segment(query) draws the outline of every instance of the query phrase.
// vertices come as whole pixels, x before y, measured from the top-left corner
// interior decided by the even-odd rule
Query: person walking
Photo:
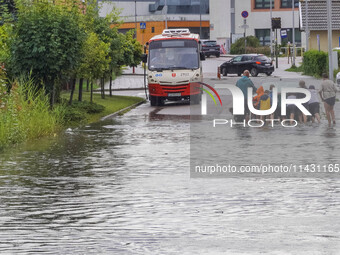
[[[311,91],[311,98],[308,103],[308,108],[310,112],[312,115],[312,122],[314,123],[316,117],[317,122],[320,123],[320,115],[319,110],[320,106],[318,105],[320,104],[319,101],[318,94],[316,90],[314,85],[310,85],[309,88],[310,93]]]
[[[249,119],[249,115],[250,113],[249,108],[247,103],[248,99],[248,88],[252,88],[253,89],[253,93],[255,93],[257,89],[256,88],[253,83],[249,78],[250,74],[249,70],[245,70],[243,73],[243,74],[242,78],[239,79],[236,84],[237,87],[240,88],[244,96],[244,100],[245,118],[248,123]]]
[[[307,122],[307,116],[300,111],[298,111],[298,118],[301,124],[302,122],[306,124]],[[300,80],[299,83],[299,88],[302,88],[307,89],[306,85],[304,80]],[[301,93],[298,93],[296,97],[300,99],[305,97],[305,94]],[[304,103],[302,104],[308,111],[308,102]]]
[[[337,89],[333,81],[332,81],[328,79],[328,75],[325,73],[321,76],[323,77],[323,81],[321,84],[321,88],[319,92],[321,99],[324,103],[324,105],[328,122],[329,127],[332,127],[332,121],[334,126],[336,123],[334,109],[334,107],[336,99],[336,95]]]

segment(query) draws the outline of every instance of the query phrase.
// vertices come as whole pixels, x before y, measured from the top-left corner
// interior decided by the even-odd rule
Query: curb
[[[116,116],[125,111],[135,108],[140,105],[145,103],[146,101],[147,100],[142,100],[144,101],[139,102],[127,107],[116,112],[108,115],[101,118],[100,121],[104,121],[105,120],[113,117]]]
[[[143,88],[139,87],[141,88],[124,88],[112,89],[112,91],[123,91],[138,90],[143,90],[146,88],[142,87]],[[93,90],[93,92],[101,92],[101,90],[99,89],[95,89],[97,90]],[[111,90],[107,89],[104,89],[105,92],[109,92]]]

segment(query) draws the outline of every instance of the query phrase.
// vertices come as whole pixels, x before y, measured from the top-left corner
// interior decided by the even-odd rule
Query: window
[[[292,8],[292,0],[281,0],[281,8]],[[299,0],[294,0],[294,5],[296,8],[299,7]]]
[[[155,33],[155,28],[153,26],[151,29],[152,34],[153,33]]]
[[[231,60],[234,62],[240,62],[242,60],[242,56],[238,56],[234,58]]]
[[[270,29],[255,29],[255,35],[259,40],[261,45],[265,46],[266,45],[270,45]]]
[[[255,0],[255,9],[264,9],[268,8],[269,10],[270,6],[270,0]],[[272,0],[272,8],[274,8],[274,0]]]

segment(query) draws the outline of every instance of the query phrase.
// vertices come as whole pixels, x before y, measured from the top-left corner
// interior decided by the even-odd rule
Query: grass
[[[0,95],[1,106],[0,113],[0,150],[1,150],[10,145],[39,138],[45,136],[53,135],[63,128],[63,121],[66,108],[65,106],[61,105],[56,106],[53,110],[50,109],[49,98],[42,89],[38,90],[32,79],[23,79],[13,84],[10,94]]]
[[[300,66],[296,67],[298,66],[293,66],[285,70],[285,71],[292,72],[303,72],[303,68],[301,64]]]
[[[144,101],[144,98],[125,96],[113,96],[111,97],[107,95],[106,94],[105,99],[102,99],[100,94],[93,93],[93,102],[100,105],[104,106],[106,108],[102,111],[97,113],[90,114],[87,114],[86,118],[86,122],[88,123],[92,123],[100,120],[101,118],[116,112],[130,106]],[[90,101],[90,93],[88,92],[84,92],[83,95],[83,101],[91,102]],[[67,99],[69,99],[70,93],[68,92],[62,94],[62,98]],[[78,95],[76,91],[73,98],[78,99]]]

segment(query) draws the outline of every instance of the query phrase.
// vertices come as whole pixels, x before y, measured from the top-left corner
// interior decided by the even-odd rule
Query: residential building
[[[306,1],[301,1],[300,12],[300,17],[301,29],[304,30],[306,29],[306,22],[308,23],[309,39],[309,49],[318,49],[327,52],[328,50],[328,32],[327,23],[330,18],[327,12],[327,0],[309,0],[307,4],[308,9],[306,11]],[[331,10],[332,14],[331,16],[332,26],[332,48],[340,47],[340,0],[332,0],[332,6]],[[306,12],[307,14],[307,20],[306,17]]]

